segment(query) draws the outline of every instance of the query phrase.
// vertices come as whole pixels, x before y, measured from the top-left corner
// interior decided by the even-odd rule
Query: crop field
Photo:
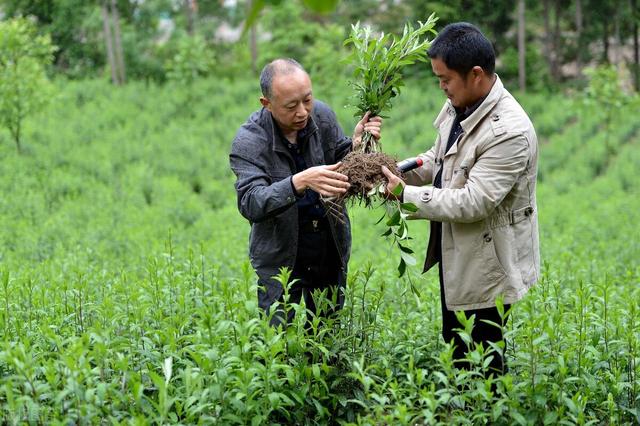
[[[338,318],[305,333],[303,317],[285,331],[271,329],[258,312],[255,275],[248,261],[248,222],[238,214],[228,155],[235,130],[258,105],[258,81],[198,80],[191,88],[135,82],[117,89],[103,81],[60,82],[49,108],[26,122],[22,154],[18,154],[7,133],[0,131],[0,422],[10,424],[491,424],[640,424],[640,130],[639,103],[617,110],[609,124],[603,112],[584,103],[582,94],[516,94],[536,127],[540,142],[538,198],[543,274],[538,284],[513,310],[506,326],[508,374],[500,378],[482,378],[487,355],[477,350],[468,355],[477,368],[462,373],[453,367],[450,348],[440,337],[440,305],[437,272],[420,273],[428,236],[427,221],[410,222],[411,244],[420,259],[401,280],[396,277],[399,255],[383,237],[382,208],[351,207],[353,246],[346,306]],[[382,148],[401,159],[427,150],[436,138],[432,123],[444,100],[434,80],[410,80],[383,126]],[[348,135],[356,124],[346,98],[317,95],[334,107]],[[350,93],[345,82],[333,93]]]

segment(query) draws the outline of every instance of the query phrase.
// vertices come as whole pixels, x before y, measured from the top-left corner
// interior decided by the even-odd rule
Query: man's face
[[[272,82],[272,94],[271,99],[261,98],[262,105],[266,107],[272,114],[274,118],[284,133],[288,133],[301,130],[306,126],[313,108],[313,103],[312,88],[310,79],[306,72],[299,70],[295,70],[294,72],[286,74],[276,74]]]
[[[473,76],[473,72],[469,72],[465,77],[461,76],[458,72],[448,68],[444,62],[438,58],[432,58],[431,63],[432,69],[434,73],[439,80],[439,85],[451,102],[454,107],[459,108],[463,108],[472,105],[477,99]]]

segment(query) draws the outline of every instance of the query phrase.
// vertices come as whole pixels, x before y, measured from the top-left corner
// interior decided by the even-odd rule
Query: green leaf
[[[402,260],[407,264],[407,265],[412,266],[416,265],[417,261],[413,256],[403,251],[400,252]]]
[[[391,218],[386,222],[386,225],[389,226],[395,226],[399,225],[401,220],[400,211],[395,211]]]
[[[250,28],[255,25],[259,16],[261,12],[265,6],[265,0],[253,0],[251,7],[244,25],[242,34],[245,35]]]
[[[390,228],[382,234],[381,233],[381,237],[386,237],[390,235],[391,235],[392,231],[392,228]]]
[[[404,186],[401,184],[399,184],[390,192],[397,197],[398,197],[403,194]]]
[[[326,14],[334,11],[339,3],[339,0],[302,0],[302,3],[309,9],[315,12],[320,13]]]
[[[410,248],[406,246],[404,246],[400,244],[398,244],[399,247],[402,252],[411,254],[415,252]]]
[[[421,296],[419,291],[412,282],[410,282],[410,286],[412,293],[418,297],[420,297]]]
[[[406,270],[406,264],[403,258],[401,260],[398,266],[399,277],[401,277],[405,274]]]
[[[414,213],[418,211],[418,207],[415,204],[411,203],[401,203],[400,207],[404,210],[409,212]]]

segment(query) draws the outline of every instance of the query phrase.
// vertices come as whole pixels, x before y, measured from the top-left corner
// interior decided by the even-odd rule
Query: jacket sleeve
[[[485,149],[478,157],[475,163],[469,171],[469,176],[464,186],[460,189],[409,186],[405,186],[404,201],[414,203],[419,209],[411,218],[422,218],[445,222],[473,223],[482,220],[489,216],[511,190],[519,177],[528,166],[530,155],[530,149],[527,139],[522,135],[517,135],[504,140],[496,141]]]
[[[338,124],[337,118],[334,112],[330,110],[331,128],[331,137],[335,144],[335,161],[337,162],[342,160],[348,153],[352,151],[353,146],[351,138],[345,135],[343,130],[339,123]]]
[[[233,143],[230,158],[230,166],[237,178],[235,185],[237,196],[238,209],[243,216],[251,222],[260,222],[277,215],[289,208],[296,202],[296,196],[294,192],[290,176],[273,183],[271,176],[267,172],[268,163],[264,160],[264,154],[251,148],[263,142],[266,147],[266,141],[250,141],[237,136]]]
[[[337,125],[338,131],[342,134],[337,136],[336,143],[336,162],[341,161],[348,153],[352,151],[353,146],[352,144],[352,140],[350,137],[346,136],[342,132],[342,130],[339,125]]]
[[[408,185],[421,186],[433,183],[434,174],[434,170],[436,170],[435,159],[435,146],[426,152],[419,155],[418,156],[422,158],[423,162],[422,166],[404,174],[404,180]]]

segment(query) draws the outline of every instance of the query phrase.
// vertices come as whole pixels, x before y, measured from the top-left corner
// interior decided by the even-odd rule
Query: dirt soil
[[[401,176],[396,164],[396,159],[382,152],[372,153],[351,152],[342,160],[342,164],[337,171],[348,176],[351,186],[347,192],[341,197],[339,201],[345,201],[350,200],[362,202],[368,207],[371,203],[370,198],[366,195],[373,187],[385,181],[385,177],[381,168],[384,164],[394,175]]]

